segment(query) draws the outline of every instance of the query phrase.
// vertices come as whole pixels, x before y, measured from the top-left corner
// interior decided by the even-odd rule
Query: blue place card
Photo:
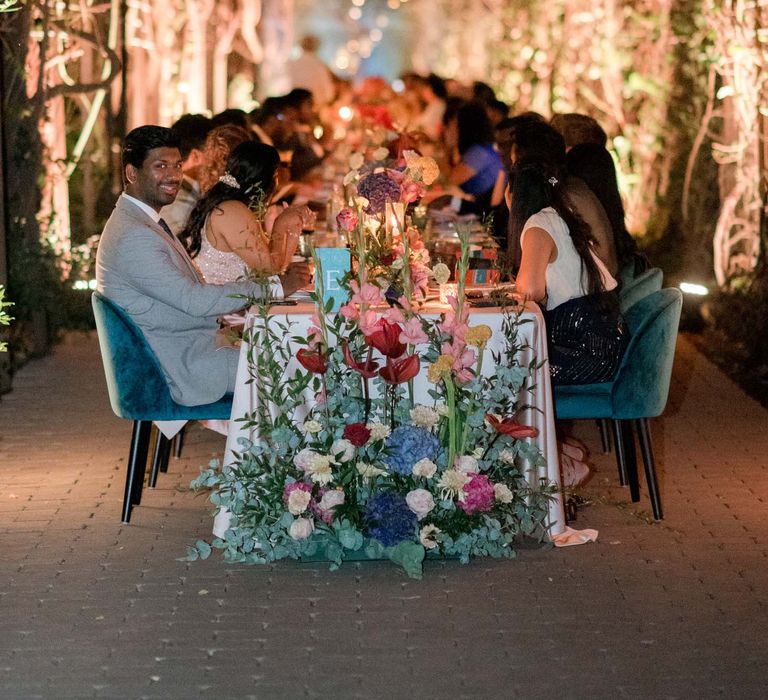
[[[322,273],[323,291],[323,306],[327,304],[329,299],[333,300],[332,312],[337,312],[341,306],[348,300],[348,293],[340,284],[342,279],[351,269],[350,251],[345,248],[315,248]],[[316,279],[316,289],[318,284]]]

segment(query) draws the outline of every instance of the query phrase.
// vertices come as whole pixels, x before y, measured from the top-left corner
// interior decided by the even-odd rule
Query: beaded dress
[[[209,242],[204,232],[201,238],[201,246],[200,251],[195,260],[206,282],[214,284],[223,284],[231,282],[243,277],[246,269],[246,263],[235,253],[217,250]]]

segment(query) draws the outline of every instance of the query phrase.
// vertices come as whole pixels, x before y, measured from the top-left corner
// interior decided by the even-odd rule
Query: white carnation
[[[391,431],[389,427],[381,423],[376,422],[370,423],[365,426],[372,432],[369,441],[385,440],[389,436]]]
[[[351,169],[355,170],[359,170],[363,165],[365,161],[364,155],[359,152],[353,152],[349,158],[348,164]]]
[[[311,419],[304,422],[302,426],[302,430],[307,434],[313,434],[318,433],[322,430],[322,426],[317,420]]]
[[[426,458],[421,460],[420,460],[413,465],[412,472],[414,476],[418,476],[426,478],[432,478],[436,472],[437,468],[434,462]]]
[[[311,499],[311,494],[305,490],[295,489],[289,495],[287,504],[289,512],[294,515],[299,515],[307,509]]]
[[[513,498],[513,493],[506,484],[500,483],[496,483],[494,486],[494,496],[496,500],[502,503],[508,503],[512,502]]]
[[[319,484],[324,485],[330,483],[333,479],[333,473],[331,465],[335,463],[333,457],[326,455],[315,454],[312,458],[308,472],[312,481]]]
[[[380,161],[389,158],[389,149],[384,147],[379,147],[372,153],[374,160]]]
[[[341,438],[334,441],[331,448],[331,453],[337,457],[340,462],[348,462],[354,457],[356,448],[349,440]]]
[[[515,453],[508,449],[504,449],[499,453],[498,457],[501,461],[507,464],[514,464],[515,460]]]
[[[410,415],[413,425],[429,429],[435,426],[439,421],[440,417],[437,411],[433,408],[423,405],[418,404],[414,408],[410,410]]]

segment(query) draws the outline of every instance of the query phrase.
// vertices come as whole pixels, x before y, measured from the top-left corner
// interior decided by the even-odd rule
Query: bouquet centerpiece
[[[231,562],[265,563],[285,558],[325,558],[333,569],[349,558],[389,558],[402,566],[410,577],[421,578],[424,556],[450,556],[466,562],[473,556],[513,557],[516,540],[525,536],[546,539],[548,506],[553,487],[536,476],[546,462],[533,442],[537,430],[518,421],[536,362],[520,363],[519,310],[503,308],[499,336],[487,352],[494,331],[487,325],[471,326],[463,288],[469,254],[468,235],[461,235],[462,251],[458,264],[458,290],[441,314],[427,314],[422,306],[429,276],[443,277],[440,267],[431,270],[417,235],[398,217],[390,228],[380,219],[388,204],[403,202],[403,191],[419,191],[434,173],[433,162],[411,153],[397,171],[379,164],[363,172],[361,159],[346,183],[357,185],[352,205],[339,214],[339,224],[348,231],[358,270],[344,280],[349,299],[337,315],[322,303],[323,288],[315,291],[316,310],[307,334],[294,336],[290,322],[271,313],[269,302],[258,302],[258,315],[246,335],[250,371],[258,399],[256,409],[242,419],[255,435],[226,469],[213,462],[192,485],[197,488],[212,488],[211,503],[232,513],[227,531],[211,543]],[[202,540],[188,550],[188,558],[207,557],[212,546]],[[426,372],[429,389],[415,397],[414,378]],[[396,303],[386,306],[386,292],[397,287]]]

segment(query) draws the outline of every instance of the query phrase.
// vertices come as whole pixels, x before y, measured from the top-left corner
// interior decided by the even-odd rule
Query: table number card
[[[350,251],[345,248],[315,248],[322,273],[323,293],[323,306],[327,304],[329,299],[333,300],[332,312],[337,312],[342,305],[347,302],[348,292],[342,288],[340,283],[343,278],[351,269]]]

